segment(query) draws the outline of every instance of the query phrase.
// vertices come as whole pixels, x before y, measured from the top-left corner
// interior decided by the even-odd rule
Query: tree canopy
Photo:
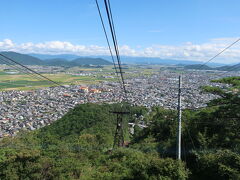
[[[219,98],[213,100],[208,103],[208,106],[199,110],[184,110],[182,118],[183,122],[182,132],[182,161],[176,160],[176,147],[177,113],[175,110],[168,110],[161,107],[154,107],[149,111],[143,107],[131,106],[127,104],[86,104],[78,105],[67,113],[64,117],[45,127],[35,131],[30,132],[22,131],[17,136],[4,138],[0,142],[0,179],[96,179],[161,179],[191,179],[195,180],[208,179],[240,179],[240,77],[231,77],[213,81],[224,85],[217,87],[202,87],[205,91],[216,94]],[[114,136],[116,125],[116,116],[110,112],[124,108],[131,113],[124,117],[124,135],[128,145],[121,148],[112,149]],[[129,133],[128,122],[135,123],[134,132],[133,136]],[[146,128],[141,128],[137,126],[140,121],[145,122]]]

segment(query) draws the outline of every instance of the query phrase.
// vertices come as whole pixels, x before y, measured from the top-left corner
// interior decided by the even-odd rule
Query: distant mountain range
[[[123,63],[130,64],[154,64],[173,65],[177,65],[181,64],[184,65],[199,64],[204,63],[200,61],[182,60],[165,59],[150,57],[137,57],[121,56],[121,60]],[[45,54],[28,54],[30,55],[38,58],[43,60],[50,59],[61,59],[72,60],[77,58],[81,58],[81,56],[74,55],[70,54],[49,55]],[[90,56],[88,57],[95,58],[100,58],[105,59],[111,62],[112,60],[110,56]],[[216,63],[210,63],[207,65],[210,65],[212,67],[222,66],[226,64]]]
[[[150,57],[133,57],[121,56],[122,62],[128,63],[143,64],[155,64],[172,65],[186,65],[199,64],[204,63],[200,61],[186,60],[179,60],[169,59],[165,59]],[[217,63],[209,63],[210,67],[211,66],[217,67],[215,66],[221,66],[225,64]],[[104,58],[107,59],[107,57]]]
[[[101,58],[85,57],[81,57],[75,56],[78,57],[72,60],[67,60],[63,58],[56,58],[44,60],[34,57],[30,55],[22,54],[14,52],[9,51],[7,52],[0,52],[4,55],[22,64],[27,65],[42,65],[61,66],[65,66],[70,67],[74,66],[91,65],[111,65],[112,63],[106,60]],[[0,60],[0,64],[6,64],[5,62],[1,60],[2,58],[1,56]]]
[[[199,64],[195,64],[193,65],[188,65],[184,66],[185,69],[189,69],[202,70],[200,69],[205,70],[211,70],[215,69],[206,65]]]
[[[11,58],[20,63],[26,65],[43,65],[60,66],[71,67],[75,66],[92,65],[111,65],[111,57],[107,56],[102,56],[98,57],[94,56],[88,57],[83,57],[75,55],[67,54],[57,55],[35,54],[22,54],[14,52],[8,51],[9,52],[4,51],[6,52],[0,52],[4,55]],[[215,70],[219,70],[226,71],[231,70],[233,69],[237,71],[240,70],[240,64],[232,65],[227,65],[216,63],[210,63],[207,65],[200,65],[204,62],[195,61],[179,60],[170,60],[157,58],[137,57],[132,57],[122,56],[121,59],[123,63],[134,64],[156,64],[171,65],[175,65],[184,66],[185,69],[192,69]],[[0,59],[0,64],[5,64],[5,62]]]
[[[212,70],[227,71],[240,71],[240,62],[239,64],[233,65],[229,66],[231,65],[227,65],[219,67],[210,67],[206,65],[199,64],[189,65],[184,66],[185,69],[189,69],[202,70]]]
[[[73,60],[79,58],[80,56],[69,54],[52,55],[46,54],[36,54],[32,53],[34,54],[28,54],[28,55],[38,58],[42,60],[55,59],[61,59],[70,60],[68,61]]]
[[[23,54],[18,53],[10,51],[4,51],[6,52],[2,52],[0,53],[22,64],[27,65],[43,65],[46,63],[40,59],[29,55]],[[2,59],[4,58],[0,57],[0,64],[4,64],[6,63],[1,60]]]
[[[112,63],[104,59],[100,58],[83,57],[79,57],[81,58],[77,58],[73,60],[69,60],[71,61],[65,59],[59,58],[52,59],[48,59],[43,61],[46,65],[57,66],[68,66],[72,67],[74,66],[91,65],[111,65]]]

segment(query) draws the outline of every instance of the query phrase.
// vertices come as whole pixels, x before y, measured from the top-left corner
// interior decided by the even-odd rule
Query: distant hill
[[[80,56],[75,55],[71,54],[61,54],[57,55],[59,54],[56,55],[42,54],[36,54],[32,53],[34,54],[28,54],[31,56],[38,58],[42,60],[57,59],[64,59],[69,61],[72,60],[79,58]]]
[[[43,61],[38,58],[30,56],[31,55],[22,54],[10,51],[6,51],[4,52],[0,52],[4,55],[22,64],[27,65],[43,65],[45,64],[44,61]],[[1,61],[0,60],[0,64],[5,64],[5,62]]]
[[[219,70],[226,71],[230,71],[228,70],[232,71],[232,70],[236,71],[240,71],[240,63],[238,63],[238,64],[230,66],[222,66],[217,69]]]
[[[59,58],[55,58],[53,59],[48,59],[44,61],[46,65],[53,66],[63,66],[67,67],[67,66],[69,67],[78,66],[78,64],[74,62],[66,60],[66,59]]]
[[[215,69],[210,67],[209,66],[200,64],[195,64],[197,65],[187,65],[183,67],[186,69],[195,69],[200,70],[198,69],[207,70],[211,70]]]
[[[65,59],[59,58],[45,60],[45,62],[47,65],[56,66],[67,66],[71,67],[75,66],[92,65],[111,65],[112,63],[108,61],[101,58],[92,58],[80,57],[82,58],[78,58],[70,61]]]
[[[125,56],[121,57],[122,61],[128,63],[146,64],[180,64],[178,63],[185,64],[197,64],[200,62],[194,61],[182,60],[166,59],[159,58],[155,57],[156,58],[152,57],[130,57]]]
[[[33,54],[30,55],[17,53],[15,52],[7,51],[9,52],[0,52],[3,54],[15,60],[20,63],[24,64],[25,65],[41,65],[62,66],[71,67],[75,66],[92,65],[111,65],[111,59],[109,56],[105,56],[95,57],[96,56],[88,57],[82,57],[75,55],[68,54],[56,55]],[[132,57],[122,56],[121,59],[123,63],[138,64],[153,64],[174,65],[178,65],[180,64],[186,68],[184,69],[192,69],[215,70],[219,70],[226,71],[234,69],[235,71],[239,71],[240,69],[240,64],[229,66],[217,63],[210,63],[207,65],[202,66],[200,61],[177,60],[165,59],[158,58],[138,57]],[[0,61],[0,64],[4,64],[4,62]],[[41,59],[37,57],[41,57],[43,59]]]
[[[79,65],[90,65],[88,64],[95,65],[111,65],[112,63],[104,59],[100,58],[78,58],[76,59],[72,61],[70,61]]]
[[[43,60],[39,59],[39,58],[24,54],[8,51],[4,51],[6,52],[0,52],[4,55],[22,64],[27,65],[38,65],[57,66],[65,66],[69,67],[87,65],[111,65],[112,63],[104,59],[100,58],[82,57],[75,56],[75,57],[79,57],[73,60],[68,60],[64,58],[53,58],[45,60]],[[1,61],[0,60],[0,64],[5,64],[5,62]],[[72,56],[73,58],[74,56],[74,55]]]
[[[199,64],[193,65],[188,65],[184,66],[185,69],[189,69],[204,70],[212,70],[227,71],[240,71],[240,63],[235,65],[229,66],[225,66],[217,67],[213,68],[206,65]]]
[[[202,61],[184,60],[166,59],[164,59],[156,57],[134,57],[122,56],[121,58],[122,62],[127,63],[144,64],[155,64],[172,65],[182,64],[186,65],[199,64],[203,63]],[[209,63],[209,65],[214,67],[219,66],[221,66],[225,64],[217,63]],[[102,57],[106,59],[108,58]]]
[[[172,65],[176,65],[180,64],[187,65],[195,64],[199,64],[203,63],[202,61],[184,60],[165,59],[160,58],[156,57],[137,57],[121,56],[121,60],[123,63],[132,64],[155,64]],[[86,58],[86,57],[79,56],[71,54],[60,54],[56,55],[40,54],[28,54],[30,55],[39,58],[43,60],[50,59],[65,59],[69,61],[72,60],[79,58]],[[107,60],[111,62],[112,61],[111,56],[88,56],[87,58],[101,58]],[[216,63],[209,63],[208,65],[212,66],[213,67],[222,66],[226,64]]]

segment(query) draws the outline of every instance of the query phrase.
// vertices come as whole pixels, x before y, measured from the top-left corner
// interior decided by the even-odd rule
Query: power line
[[[0,52],[0,56],[1,56],[18,65],[22,67],[35,74],[36,74],[41,77],[49,81],[49,82],[53,82],[52,83],[65,88],[64,86],[63,86],[59,83],[50,79],[47,77],[35,71],[30,68],[29,68],[26,66],[10,58],[6,56],[1,53]]]
[[[119,77],[118,74],[118,72],[115,62],[111,48],[107,33],[104,23],[101,12],[99,6],[98,0],[95,0],[97,7],[98,11],[102,26],[105,36],[108,46],[108,48],[110,52],[111,57],[114,67],[117,77]],[[118,82],[121,84],[121,81]]]
[[[116,71],[117,74],[117,70],[115,62],[111,48],[110,44],[106,30],[103,20],[101,12],[99,7],[98,0],[95,0],[97,7],[99,15],[101,22],[104,32],[106,40],[107,40],[108,48],[110,52],[111,57],[114,65],[114,67]]]
[[[240,41],[240,38],[238,38],[238,39],[228,46],[221,51],[217,54],[204,63],[200,66],[200,69],[205,65],[211,61],[213,60],[224,52],[235,44]]]
[[[123,73],[121,65],[120,56],[118,43],[116,34],[115,27],[113,19],[112,11],[111,9],[110,0],[108,0],[107,3],[108,3],[108,7],[110,16],[110,18],[112,25],[114,37],[116,45],[117,53],[117,57],[119,68],[122,78],[123,78],[123,74],[121,73]],[[124,81],[123,82],[124,84]]]
[[[116,35],[115,26],[113,20],[113,18],[111,9],[110,0],[108,0],[108,5],[110,16],[113,29],[114,37],[116,41],[116,45],[118,54],[119,57],[119,52],[117,39]]]
[[[231,47],[240,41],[240,38],[238,38],[238,39],[226,47],[221,51],[207,61],[200,66],[199,69],[200,71],[202,69],[204,65],[205,65],[211,61],[213,60],[224,52]],[[219,75],[223,75],[229,72],[230,71],[226,72]]]
[[[117,59],[119,70],[122,82],[123,87],[123,91],[124,91],[126,96],[127,93],[125,85],[125,81],[123,75],[121,64],[119,53],[117,42],[115,31],[112,15],[111,13],[110,15],[111,9],[110,4],[105,0],[104,1],[106,10],[109,23],[111,33],[114,47]]]
[[[113,48],[115,52],[116,56],[116,60],[117,62],[116,64],[113,56],[113,52],[111,48],[107,33],[104,23],[101,11],[100,12],[99,4],[97,0],[95,0],[100,18],[103,30],[107,41],[109,50],[113,61],[115,70],[117,75],[120,74],[119,76],[118,76],[120,80],[119,83],[120,83],[123,90],[125,100],[127,100],[127,94],[125,80],[123,74],[122,65],[121,67],[121,62],[120,58],[118,45],[117,38],[115,30],[114,22],[111,8],[109,0],[104,0],[104,3],[106,11],[108,22],[112,39],[113,44]],[[118,64],[118,68],[117,66]]]
[[[0,58],[0,62],[1,61],[5,62],[7,66],[12,67],[14,69],[18,70],[18,71],[23,73],[24,74],[28,75],[41,81],[44,79],[40,79],[42,78],[38,76],[25,70],[20,67],[19,67],[16,65],[13,64],[15,63],[9,62],[6,60],[2,58]]]
[[[225,72],[220,74],[220,75],[224,75],[235,70],[236,69],[240,68],[240,64],[236,64],[238,65],[231,67]]]
[[[109,1],[104,0],[108,21],[112,38],[112,40],[116,56],[118,67],[119,72],[117,70],[114,59],[112,53],[109,41],[107,35],[106,30],[98,3],[98,2],[99,1],[95,0],[97,5],[98,10],[102,25],[108,45],[112,59],[114,63],[115,69],[118,76],[118,73],[120,73],[119,83],[122,81],[122,84],[120,83],[122,86],[123,92],[125,96],[125,100],[127,100],[127,93],[121,65],[120,57],[119,52],[117,40],[112,15],[110,4],[110,1],[108,0]],[[115,134],[114,139],[113,148],[123,146],[124,144],[123,125],[123,115],[125,114],[129,114],[129,112],[123,111],[113,111],[115,112],[110,112],[117,115],[117,121]],[[121,109],[123,105],[124,104],[122,104]]]

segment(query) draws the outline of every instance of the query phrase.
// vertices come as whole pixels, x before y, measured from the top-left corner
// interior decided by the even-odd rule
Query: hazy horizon
[[[240,28],[240,13],[238,9],[240,2],[236,0],[230,2],[226,0],[217,1],[197,0],[195,1],[185,0],[173,3],[169,3],[162,1],[154,0],[150,2],[144,1],[113,1],[111,4],[113,11],[113,15],[116,27],[116,31],[119,44],[120,55],[132,57],[151,57],[165,59],[181,60],[206,61],[215,55],[234,41],[239,37],[238,29]],[[49,1],[45,0],[35,2],[28,0],[19,1],[13,0],[12,3],[2,2],[2,6],[0,7],[2,28],[0,30],[0,51],[13,51],[26,54],[32,53],[43,54],[72,54],[82,56],[104,56],[109,55],[109,52],[101,25],[96,6],[94,1],[90,0],[84,1],[79,1],[73,0],[60,2],[56,0]],[[216,58],[213,62],[227,64],[240,63],[240,44],[238,43]],[[100,8],[104,13],[104,6],[100,1]],[[104,21],[107,14],[103,13]]]

